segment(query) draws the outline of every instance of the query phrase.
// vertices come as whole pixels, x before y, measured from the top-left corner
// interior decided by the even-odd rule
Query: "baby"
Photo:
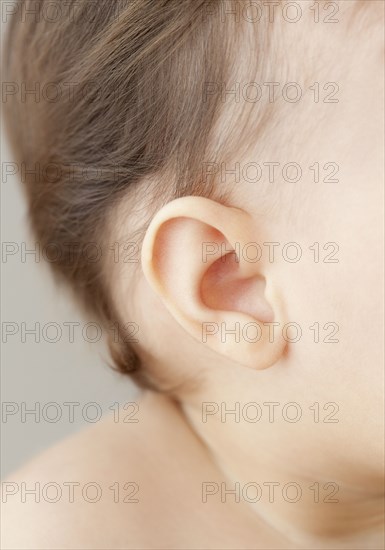
[[[3,105],[9,135],[29,205],[31,227],[39,242],[55,256],[50,263],[56,276],[69,284],[86,314],[106,327],[114,367],[134,378],[142,393],[137,407],[110,417],[48,450],[8,479],[3,500],[3,549],[383,549],[383,292],[383,2],[374,0],[337,2],[240,0],[23,0],[4,3],[9,28],[4,57]],[[46,488],[46,499],[12,498],[12,483]],[[68,495],[56,502],[52,494],[58,487]]]

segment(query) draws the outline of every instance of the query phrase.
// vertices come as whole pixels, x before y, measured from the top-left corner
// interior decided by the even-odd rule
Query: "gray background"
[[[22,185],[18,176],[6,177],[5,171],[12,158],[1,126],[1,235],[2,247],[1,270],[1,320],[2,324],[1,383],[2,412],[12,409],[16,414],[1,415],[1,476],[7,475],[45,447],[49,446],[64,436],[91,424],[91,419],[99,412],[107,413],[114,402],[124,403],[135,399],[137,391],[129,379],[114,372],[106,364],[107,353],[102,342],[90,343],[83,338],[82,332],[88,320],[81,317],[76,307],[63,288],[57,288],[52,280],[47,265],[30,254],[23,256],[21,252],[22,242],[28,250],[35,248],[35,240],[28,229],[26,218],[26,207],[22,191]],[[81,325],[74,328],[75,339],[72,344],[64,322],[76,322]],[[47,332],[44,326],[48,323],[57,323],[62,331],[58,341],[53,342],[57,334],[53,326]],[[69,409],[65,402],[80,402],[75,409],[74,422],[70,422]],[[37,334],[22,335],[22,322],[27,329],[33,329],[37,322]],[[23,418],[23,410],[36,408],[40,407],[36,415],[28,414]],[[6,246],[19,250],[14,255],[5,255]],[[11,327],[16,328],[17,334],[6,336],[6,331]],[[89,328],[86,338],[93,338],[96,333]],[[45,405],[50,402],[57,403],[52,408]],[[97,406],[86,406],[91,402],[96,402]],[[58,422],[49,422],[56,417]]]

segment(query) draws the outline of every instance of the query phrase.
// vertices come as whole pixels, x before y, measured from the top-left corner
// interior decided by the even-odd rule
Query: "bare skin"
[[[3,548],[29,548],[33,549],[74,548],[102,549],[109,548],[236,548],[242,540],[242,548],[289,548],[278,534],[255,518],[245,503],[235,504],[231,498],[224,506],[219,499],[202,503],[202,482],[209,480],[220,483],[224,478],[205,447],[190,428],[178,406],[172,400],[147,392],[140,403],[140,423],[115,423],[111,416],[97,425],[70,438],[41,455],[26,467],[15,473],[9,481],[26,484],[29,489],[38,481],[42,485],[52,482],[58,483],[64,490],[59,502],[51,503],[43,499],[37,504],[33,495],[22,502],[20,494],[8,497],[8,502],[3,507]],[[97,483],[102,489],[102,496],[97,503],[88,502],[81,496],[81,488],[88,482]],[[63,482],[80,482],[80,488],[74,490],[74,502],[69,504],[69,492]],[[120,490],[119,498],[109,487],[118,482]],[[136,483],[128,486],[124,490],[123,485],[128,482]],[[89,498],[95,496],[90,489]],[[134,502],[121,502],[125,499]]]
[[[258,160],[286,162],[299,161],[308,174],[295,184],[279,182],[256,185],[244,180],[230,184],[231,194],[226,204],[193,195],[170,201],[153,216],[144,238],[140,268],[134,276],[127,263],[111,274],[112,293],[124,322],[135,319],[141,331],[139,351],[150,374],[168,387],[177,387],[178,403],[147,391],[140,402],[140,422],[131,424],[115,423],[110,418],[58,445],[12,476],[11,482],[32,484],[80,482],[73,504],[68,502],[68,489],[57,503],[22,501],[18,492],[3,505],[3,548],[13,548],[252,549],[372,550],[383,548],[384,475],[383,279],[383,28],[379,23],[383,8],[380,2],[366,3],[369,9],[357,15],[357,32],[351,32],[349,25],[322,26],[307,34],[300,25],[293,26],[284,55],[291,60],[289,79],[301,77],[302,88],[308,90],[311,84],[337,82],[341,92],[337,103],[315,102],[309,93],[299,105],[281,101],[273,131],[262,136],[247,136],[249,147],[234,153],[234,159],[242,165]],[[258,424],[228,416],[224,423],[218,413],[202,421],[202,402],[233,409],[236,403],[278,403],[279,416],[273,423],[265,415]],[[322,165],[332,162],[339,166],[338,183],[313,182],[307,169],[317,161]],[[237,500],[233,490],[237,483],[243,488],[253,482],[279,484],[275,498],[254,499],[253,486]],[[272,320],[279,326],[273,340],[265,328],[255,343],[250,332],[234,339],[234,325],[263,327]],[[249,243],[277,243],[277,259],[271,262],[265,248],[261,261],[249,261]],[[100,485],[103,495],[97,503],[86,502],[79,489],[91,481]],[[299,243],[304,254],[300,262],[285,261],[281,253],[285,243]],[[296,342],[283,340],[281,327],[292,321],[302,328],[302,337]],[[285,421],[281,413],[286,403],[297,403],[303,414],[300,422]],[[314,497],[315,483],[338,488],[338,501]],[[130,209],[121,204],[121,235],[131,235],[133,222]],[[298,501],[282,498],[282,485],[296,482],[303,491]],[[324,261],[330,243],[340,251],[337,263]],[[329,403],[336,407],[336,422],[324,422]],[[322,330],[326,326],[340,329],[333,344]],[[216,251],[202,261],[202,252],[208,243]],[[209,325],[217,330],[202,339],[202,327]],[[318,403],[322,418],[314,422],[314,404]],[[119,503],[114,502],[114,482],[120,487]],[[321,259],[314,260],[314,244],[320,245]],[[321,337],[314,340],[315,326],[321,330]],[[121,502],[128,495],[140,502]]]
[[[217,548],[272,549],[308,548],[307,543],[301,546],[274,527],[274,519],[269,526],[243,498],[237,503],[234,494],[227,495],[222,503],[219,495],[202,498],[202,484],[209,482],[215,484],[227,483],[227,488],[234,487],[226,478],[207,448],[194,433],[179,406],[168,398],[147,392],[139,403],[140,419],[138,423],[113,422],[112,416],[57,445],[14,474],[8,481],[17,483],[20,489],[23,481],[27,489],[33,488],[36,482],[40,482],[40,503],[34,495],[26,496],[22,503],[21,492],[8,497],[2,508],[3,524],[2,547],[9,549],[106,549]],[[320,538],[314,548],[359,548],[349,539]],[[361,548],[382,548],[378,543],[379,524],[365,532]],[[54,482],[62,488],[61,498],[55,503],[55,490],[44,492],[43,485]],[[90,502],[97,493],[91,488],[81,494],[87,483],[99,484],[101,496],[97,502]],[[74,489],[71,503],[68,482],[80,483]],[[119,494],[112,488],[113,484],[119,484]],[[323,528],[326,532],[329,525],[324,524]]]

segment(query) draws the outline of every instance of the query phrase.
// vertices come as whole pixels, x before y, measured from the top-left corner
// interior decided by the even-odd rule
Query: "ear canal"
[[[274,313],[272,308],[265,296],[265,292],[266,282],[264,276],[257,274],[251,277],[245,279],[239,276],[239,261],[234,251],[229,253],[215,261],[206,272],[203,278],[201,288],[201,294],[203,303],[212,310],[232,311],[236,311],[250,315],[250,317],[258,319],[262,322],[274,322]]]

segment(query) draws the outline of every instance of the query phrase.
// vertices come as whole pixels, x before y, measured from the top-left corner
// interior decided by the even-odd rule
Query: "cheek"
[[[372,166],[368,166],[360,180],[355,182],[351,174],[349,193],[346,187],[335,197],[343,210],[340,219],[335,225],[340,245],[340,261],[339,268],[336,274],[336,282],[341,298],[341,313],[344,317],[346,323],[355,325],[356,333],[352,333],[352,342],[366,349],[366,353],[370,353],[370,349],[373,345],[373,351],[381,346],[383,323],[383,254],[384,246],[383,215],[383,194],[382,185],[378,185],[378,174],[374,174]]]
[[[384,343],[383,320],[383,214],[380,188],[369,184],[363,189],[360,181],[354,186],[351,179],[349,191],[344,184],[333,193],[333,200],[318,200],[311,216],[306,216],[309,229],[307,239],[320,242],[320,259],[318,263],[310,260],[297,266],[295,270],[286,268],[286,280],[292,290],[288,300],[288,311],[290,319],[299,320],[305,334],[299,345],[292,345],[290,359],[293,368],[300,371],[301,376],[307,376],[309,383],[330,400],[333,393],[335,401],[349,399],[352,405],[353,395],[360,395],[360,399],[355,406],[363,409],[363,414],[371,421],[368,411],[378,414],[378,407],[382,401],[383,376],[382,353]],[[328,263],[325,253],[335,249],[323,250],[323,243],[335,242],[339,251],[330,259],[339,261]]]

